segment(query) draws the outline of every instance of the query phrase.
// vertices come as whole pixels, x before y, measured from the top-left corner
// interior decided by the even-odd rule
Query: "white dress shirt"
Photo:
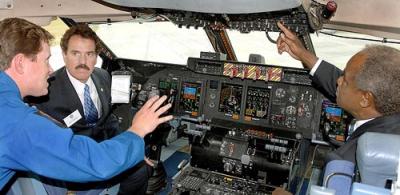
[[[84,88],[86,83],[89,86],[90,95],[93,101],[98,112],[98,115],[100,118],[101,114],[101,104],[98,93],[96,89],[96,86],[90,76],[88,80],[85,84],[75,78],[69,73],[67,69],[67,74],[81,102],[83,109],[85,109],[84,102]],[[83,111],[86,112],[86,110]]]
[[[353,132],[350,133],[352,133],[357,130],[357,128],[364,124],[365,123],[369,121],[374,119],[375,118],[370,118],[372,119],[358,120],[356,121],[354,125]]]
[[[313,67],[310,71],[309,73],[311,76],[315,76],[314,75],[316,71],[320,65],[322,61],[322,60],[318,58],[317,62],[315,63]]]

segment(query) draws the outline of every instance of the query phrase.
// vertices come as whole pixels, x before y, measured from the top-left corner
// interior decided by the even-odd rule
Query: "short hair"
[[[100,52],[101,48],[101,44],[99,39],[95,32],[86,24],[78,24],[73,26],[72,26],[66,31],[61,39],[60,45],[62,49],[63,52],[66,53],[68,49],[68,43],[71,37],[75,35],[81,36],[82,38],[89,39],[93,40],[95,43],[95,51],[98,55]]]
[[[365,62],[358,74],[356,76],[356,81],[357,87],[365,91],[370,91],[374,95],[376,110],[383,115],[389,115],[400,112],[400,95],[399,91],[400,87],[400,50],[386,46],[380,45],[368,45],[359,53],[365,54],[366,58]]]
[[[55,38],[47,31],[41,27],[28,21],[24,19],[18,18],[6,18],[0,22],[0,71],[4,71],[10,67],[12,59],[18,54],[21,53],[35,61],[37,56],[37,55],[42,49],[42,42],[48,43]]]

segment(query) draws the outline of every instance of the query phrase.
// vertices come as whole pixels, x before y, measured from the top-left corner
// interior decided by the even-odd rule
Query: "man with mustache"
[[[172,119],[172,115],[161,117],[172,105],[161,106],[167,97],[154,97],[148,100],[136,114],[132,121],[132,125],[125,131],[117,136],[99,143],[86,136],[74,135],[70,128],[63,128],[61,124],[57,124],[48,117],[33,107],[28,106],[22,99],[29,96],[42,96],[48,94],[48,78],[53,71],[49,63],[49,59],[51,55],[49,43],[54,38],[49,32],[39,26],[20,18],[6,18],[0,22],[0,153],[0,194],[6,194],[19,172],[32,172],[39,175],[65,181],[79,182],[100,181],[108,179],[137,164],[143,160],[144,152],[144,137],[155,129],[157,125]]]
[[[49,80],[49,95],[33,101],[37,108],[43,111],[73,129],[75,134],[84,135],[88,136],[99,142],[115,136],[120,133],[119,124],[116,116],[111,113],[111,80],[110,75],[106,70],[95,67],[100,49],[100,41],[95,33],[87,25],[79,24],[67,30],[63,36],[60,43],[65,66],[53,73]],[[142,163],[124,173],[116,178],[110,183],[114,184],[120,182],[120,187],[119,194],[144,194],[147,187],[147,182],[151,172],[150,164],[147,160],[148,164]],[[67,188],[71,190],[81,191],[99,187],[95,185],[84,185],[62,184],[61,186],[66,188],[57,189],[66,192]],[[45,185],[48,191],[53,190],[50,186]],[[73,118],[77,122],[70,122]]]

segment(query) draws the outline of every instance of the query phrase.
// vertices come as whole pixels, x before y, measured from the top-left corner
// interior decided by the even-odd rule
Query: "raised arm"
[[[286,52],[292,56],[293,58],[298,60],[302,62],[306,68],[310,69],[314,66],[318,59],[316,56],[305,48],[299,38],[291,31],[285,27],[282,23],[278,22],[277,24],[278,26],[282,31],[277,41],[277,45],[278,53],[281,54],[284,52]]]

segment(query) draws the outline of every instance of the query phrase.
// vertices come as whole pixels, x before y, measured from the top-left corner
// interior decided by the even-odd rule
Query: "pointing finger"
[[[284,26],[281,22],[277,22],[277,26],[281,29],[284,35],[290,39],[293,39],[297,37],[294,33]]]

